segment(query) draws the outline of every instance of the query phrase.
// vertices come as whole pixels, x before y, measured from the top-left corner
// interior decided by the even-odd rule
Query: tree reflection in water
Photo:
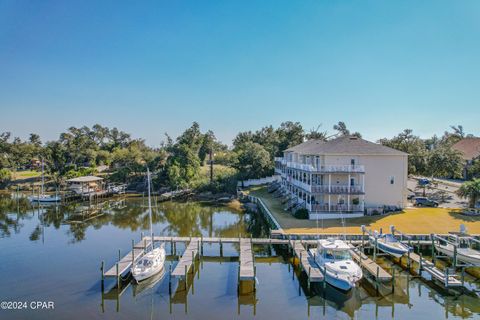
[[[128,229],[132,231],[148,230],[148,210],[140,198],[113,198],[97,203],[73,203],[65,205],[52,205],[32,204],[24,197],[16,199],[9,194],[0,194],[0,237],[9,237],[12,232],[18,233],[22,227],[22,219],[38,219],[38,224],[32,232],[29,238],[33,241],[39,240],[44,227],[53,227],[58,230],[63,225],[68,225],[67,234],[71,237],[70,242],[78,242],[84,240],[88,228],[100,229],[105,226],[111,225],[121,229]],[[185,202],[168,201],[156,204],[151,212],[156,231],[161,235],[237,237],[241,234],[245,236],[251,234],[255,237],[260,237],[268,235],[268,228],[260,217],[246,214],[241,210],[236,210],[226,206],[193,201]]]

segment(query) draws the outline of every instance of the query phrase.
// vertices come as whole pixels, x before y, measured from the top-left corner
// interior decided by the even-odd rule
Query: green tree
[[[304,132],[303,128],[299,122],[294,122],[289,121],[281,123],[280,128],[277,129],[277,133],[279,137],[279,144],[277,154],[277,156],[281,156],[283,153],[283,151],[290,147],[297,145],[303,142],[304,138]]]
[[[463,163],[461,153],[451,148],[443,147],[442,148],[438,148],[430,152],[428,156],[427,163],[427,172],[430,176],[435,177],[460,178],[462,177]]]
[[[272,170],[273,166],[271,157],[264,147],[257,143],[247,142],[238,147],[236,152],[237,156],[233,167],[237,169],[239,173],[239,178],[242,180],[253,178],[259,178],[267,176],[272,174]]]
[[[477,202],[480,197],[480,179],[474,179],[474,180],[463,183],[457,192],[457,195],[463,198],[468,198],[469,200],[469,207],[474,208]]]

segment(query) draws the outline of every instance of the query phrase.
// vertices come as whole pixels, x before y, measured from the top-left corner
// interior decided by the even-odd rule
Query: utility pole
[[[214,182],[213,181],[213,151],[211,148],[209,153],[210,169],[210,183]]]

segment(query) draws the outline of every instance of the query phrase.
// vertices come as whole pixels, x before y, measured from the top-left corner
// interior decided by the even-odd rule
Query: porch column
[[[328,190],[330,194],[331,191],[331,174],[329,174],[328,177]]]
[[[350,193],[351,188],[350,184],[351,186],[351,176],[349,172],[348,177],[348,183],[347,181],[348,189],[348,193]]]
[[[328,210],[330,213],[331,209],[331,196],[332,195],[328,194]]]
[[[350,194],[347,194],[347,211],[350,211]]]

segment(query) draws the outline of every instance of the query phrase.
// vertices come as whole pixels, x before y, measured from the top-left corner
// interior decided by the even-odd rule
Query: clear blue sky
[[[266,125],[278,125],[285,120],[300,121],[307,130],[321,123],[329,130],[337,120],[344,120],[350,129],[359,131],[370,140],[392,136],[405,128],[411,128],[419,135],[441,134],[450,125],[462,124],[469,133],[480,134],[480,1],[326,1],[206,1],[26,1],[0,0],[0,131],[9,131],[24,138],[31,132],[38,132],[44,140],[57,138],[58,134],[70,126],[101,124],[120,128],[155,145],[162,141],[164,131],[176,136],[193,121],[198,121],[203,130],[212,129],[221,140],[229,144],[239,130],[254,130]]]

